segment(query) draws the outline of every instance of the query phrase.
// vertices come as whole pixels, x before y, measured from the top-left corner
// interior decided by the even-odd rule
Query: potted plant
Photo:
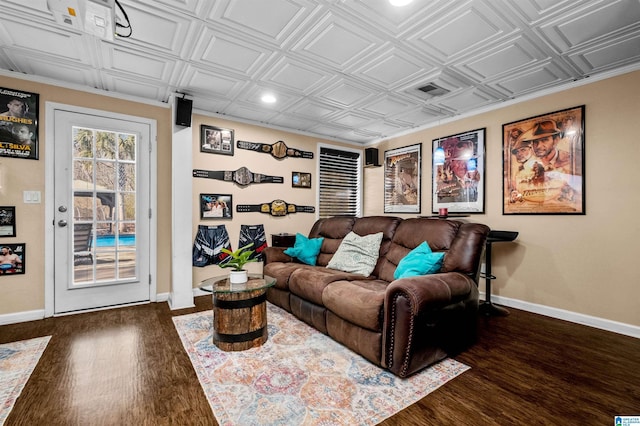
[[[251,258],[254,252],[254,251],[248,249],[253,246],[253,242],[234,251],[229,250],[225,248],[221,248],[221,251],[229,255],[228,260],[222,262],[219,266],[223,268],[234,268],[230,273],[230,283],[235,284],[247,282],[248,278],[247,271],[243,269],[245,264],[257,261],[257,258]]]

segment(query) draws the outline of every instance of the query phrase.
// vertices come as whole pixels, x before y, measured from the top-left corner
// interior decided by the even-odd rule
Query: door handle
[[[59,206],[58,211],[61,212],[66,212],[67,210],[66,206],[61,206],[63,205]]]
[[[59,220],[58,222],[58,226],[63,227],[67,226],[67,224],[68,224],[66,220]]]

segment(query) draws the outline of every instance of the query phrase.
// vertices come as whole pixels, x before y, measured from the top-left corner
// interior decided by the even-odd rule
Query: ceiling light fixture
[[[405,6],[411,3],[414,0],[389,0],[389,3],[394,6],[399,7]]]
[[[273,94],[264,94],[261,98],[262,102],[270,104],[275,103],[277,99],[276,98]]]

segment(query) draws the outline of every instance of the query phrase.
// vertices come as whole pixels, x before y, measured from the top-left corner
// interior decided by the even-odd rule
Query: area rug
[[[45,349],[51,337],[50,336],[31,339],[4,344],[0,344],[0,426],[4,423]]]
[[[174,317],[174,322],[184,346],[189,356],[218,423],[223,426],[234,425],[374,425],[414,403],[469,368],[453,359],[446,359],[407,379],[401,379],[378,367],[307,325],[280,308],[268,303],[268,340],[263,346],[239,352],[223,352],[212,343],[212,311],[208,311]]]

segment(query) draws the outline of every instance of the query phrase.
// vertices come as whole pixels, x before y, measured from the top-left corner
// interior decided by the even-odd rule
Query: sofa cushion
[[[303,267],[292,272],[289,281],[288,286],[291,293],[301,298],[314,304],[322,306],[322,294],[326,286],[332,282],[341,280],[350,279],[363,278],[358,275],[318,266],[314,267],[298,264]]]
[[[299,260],[304,263],[310,265],[315,265],[321,247],[323,242],[323,238],[309,238],[297,232],[294,247],[287,248],[284,253]]]
[[[263,273],[276,279],[275,287],[282,290],[289,290],[289,283],[290,275],[296,270],[308,268],[316,268],[311,266],[295,262],[276,262],[264,265]]]
[[[343,240],[329,263],[328,262],[327,268],[335,269],[367,276],[371,275],[375,267],[378,260],[381,241],[383,236],[383,232],[361,236],[351,231]]]
[[[444,254],[443,252],[433,253],[429,246],[429,244],[425,241],[406,255],[398,264],[394,274],[394,279],[399,279],[414,276],[432,274],[438,272],[441,268],[443,262]]]
[[[335,281],[327,285],[322,294],[322,302],[325,307],[338,316],[358,326],[374,331],[381,331],[382,327],[382,311],[385,297],[385,293],[388,282],[380,280],[354,280],[350,281]]]

